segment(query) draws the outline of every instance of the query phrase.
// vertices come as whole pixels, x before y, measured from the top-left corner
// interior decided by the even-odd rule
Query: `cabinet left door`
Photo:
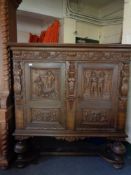
[[[24,129],[33,130],[64,130],[66,127],[66,113],[65,92],[65,64],[64,62],[60,63],[49,63],[37,62],[30,63],[32,62],[26,62],[24,65],[24,70],[23,74],[24,78],[23,83],[24,100],[23,107],[23,120]]]

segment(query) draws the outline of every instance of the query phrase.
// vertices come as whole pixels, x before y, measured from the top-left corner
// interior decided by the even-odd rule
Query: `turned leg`
[[[22,168],[26,165],[25,164],[24,156],[27,150],[26,145],[26,141],[22,140],[20,140],[16,143],[15,148],[15,150],[14,150],[17,155],[16,165],[18,168]]]
[[[122,168],[124,164],[124,155],[126,151],[126,149],[124,145],[121,143],[123,142],[117,141],[115,142],[114,142],[112,146],[112,150],[114,155],[114,158],[113,167],[118,168]]]

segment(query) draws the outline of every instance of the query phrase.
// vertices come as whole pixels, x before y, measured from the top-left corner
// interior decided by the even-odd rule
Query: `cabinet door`
[[[118,65],[116,64],[108,64],[100,63],[96,64],[86,63],[78,63],[78,85],[77,90],[78,98],[77,102],[76,119],[76,129],[79,130],[98,130],[96,129],[103,130],[114,130],[116,127],[117,118],[117,114],[118,88],[119,81],[118,77],[119,73]]]
[[[25,66],[25,95],[25,114],[24,112],[25,120],[25,125],[27,129],[44,129],[48,130],[52,129],[54,130],[65,129],[65,119],[66,115],[65,100],[65,63],[26,63]]]

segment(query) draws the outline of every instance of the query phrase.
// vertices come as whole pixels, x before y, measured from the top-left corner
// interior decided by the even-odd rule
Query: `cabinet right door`
[[[78,63],[78,79],[77,92],[78,96],[77,100],[76,117],[76,129],[79,130],[113,130],[116,128],[117,118],[118,103],[118,99],[119,89],[118,91],[119,83],[119,67],[117,64],[113,64],[97,63],[97,64],[82,62],[84,63]]]

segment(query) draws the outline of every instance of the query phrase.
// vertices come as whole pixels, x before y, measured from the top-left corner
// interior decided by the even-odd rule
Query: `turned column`
[[[10,64],[8,54],[7,45],[8,47],[8,42],[15,41],[16,41],[16,10],[18,6],[22,0],[0,0],[0,167],[5,168],[7,167],[9,163],[9,159],[11,158],[11,154],[9,154],[9,146],[11,149],[11,145],[9,144],[12,142],[8,140],[10,134],[12,133],[14,124],[13,123],[13,104],[11,88],[10,71]]]

